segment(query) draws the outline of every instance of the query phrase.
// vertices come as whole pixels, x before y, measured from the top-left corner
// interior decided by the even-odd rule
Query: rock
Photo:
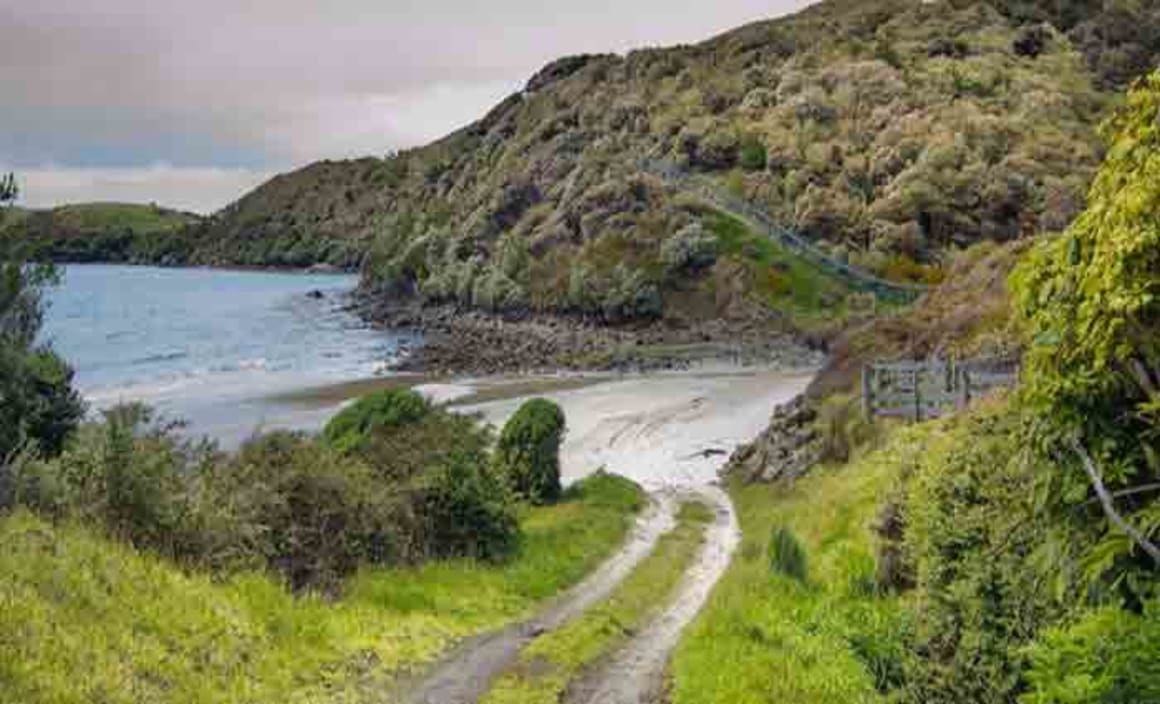
[[[317,289],[314,289],[307,292],[306,297],[316,300],[324,299],[325,295],[322,291]]]
[[[805,475],[819,459],[820,451],[812,425],[817,413],[802,395],[791,401],[775,408],[768,428],[750,444],[742,446],[735,451],[722,472],[726,474],[737,474],[750,483],[775,481],[781,479],[793,479]]]

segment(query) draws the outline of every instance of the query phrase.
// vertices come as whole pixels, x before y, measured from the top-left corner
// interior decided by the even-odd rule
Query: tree
[[[533,399],[524,403],[505,425],[496,448],[495,461],[501,472],[505,474],[513,491],[533,503],[540,504],[555,501],[561,493],[559,450],[565,430],[565,416],[558,405],[546,399]]]
[[[84,404],[72,386],[73,371],[49,346],[36,342],[43,320],[44,307],[42,294],[45,287],[56,282],[58,275],[53,265],[28,263],[22,246],[12,233],[0,229],[0,467],[4,466],[16,452],[30,444],[45,454],[58,453],[68,435],[84,415]],[[4,219],[19,193],[15,178],[11,173],[0,178],[0,220]]]
[[[1025,360],[1022,392],[1033,411],[1029,432],[1035,448],[1054,459],[1059,470],[1050,475],[1044,496],[1071,516],[1081,511],[1099,541],[1086,557],[1091,577],[1105,578],[1138,599],[1160,568],[1160,552],[1156,547],[1160,533],[1160,280],[1160,132],[1154,118],[1160,112],[1160,74],[1156,73],[1130,92],[1126,105],[1103,127],[1111,146],[1089,195],[1088,208],[1064,235],[1040,245],[1018,268],[1012,278],[1015,306],[1025,328],[1029,347]]]

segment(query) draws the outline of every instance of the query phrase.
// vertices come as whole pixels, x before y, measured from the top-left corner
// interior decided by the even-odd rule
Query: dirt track
[[[626,544],[596,571],[556,601],[535,619],[467,641],[431,671],[412,693],[409,700],[415,704],[469,704],[475,702],[486,693],[495,678],[514,663],[523,647],[539,636],[556,629],[610,594],[652,550],[660,536],[675,526],[676,500],[670,492],[654,495],[650,506],[638,521]]]

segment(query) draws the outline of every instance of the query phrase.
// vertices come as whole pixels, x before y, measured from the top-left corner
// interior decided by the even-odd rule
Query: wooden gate
[[[972,400],[996,388],[1014,386],[1018,377],[1018,365],[1007,360],[981,359],[962,361],[933,359],[926,361],[913,361],[873,363],[863,367],[862,388],[864,409],[869,416],[898,417],[916,421],[936,418],[964,407]]]

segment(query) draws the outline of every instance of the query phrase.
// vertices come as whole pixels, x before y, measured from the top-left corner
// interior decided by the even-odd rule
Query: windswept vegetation
[[[538,604],[576,581],[620,545],[643,498],[639,489],[626,480],[599,474],[572,487],[558,505],[522,511],[523,546],[518,557],[501,565],[465,560],[431,562],[422,566],[361,570],[344,584],[343,597],[335,602],[312,593],[295,595],[265,573],[241,572],[224,578],[178,569],[171,562],[102,535],[92,527],[72,521],[52,524],[23,510],[0,518],[0,606],[0,689],[6,701],[35,703],[144,702],[380,702],[392,689],[396,677],[435,658],[457,640],[529,615]]]
[[[1156,637],[1160,575],[1160,471],[1156,413],[1160,380],[1157,253],[1160,81],[1160,74],[1139,83],[1105,128],[1109,154],[1088,196],[1088,208],[1064,234],[1042,238],[1019,251],[988,251],[972,258],[971,270],[1008,278],[1010,285],[987,285],[979,308],[970,312],[960,287],[937,289],[916,310],[849,335],[846,350],[866,355],[859,342],[891,347],[890,331],[913,329],[925,339],[896,342],[894,353],[908,345],[965,346],[1005,340],[1007,349],[1024,352],[1019,388],[981,402],[952,417],[907,428],[881,428],[855,443],[849,462],[831,462],[794,484],[732,486],[747,537],[740,556],[694,628],[688,633],[674,661],[674,702],[764,702],[787,701],[1100,703],[1156,701],[1160,642]]]
[[[361,262],[365,291],[383,297],[412,296],[489,310],[566,312],[604,320],[738,316],[749,303],[779,310],[813,300],[822,284],[759,253],[760,271],[716,251],[731,246],[714,227],[715,215],[641,170],[642,159],[659,160],[707,179],[796,228],[834,256],[885,277],[907,280],[934,276],[953,248],[1061,230],[1078,214],[1101,155],[1095,128],[1120,89],[1149,66],[1157,54],[1158,10],[1145,3],[827,0],[789,17],[749,24],[696,45],[572,57],[551,63],[474,124],[429,145],[380,158],[322,162],[274,178],[200,226],[193,262],[281,263],[306,259]],[[842,311],[843,292],[825,292],[821,308]]]

